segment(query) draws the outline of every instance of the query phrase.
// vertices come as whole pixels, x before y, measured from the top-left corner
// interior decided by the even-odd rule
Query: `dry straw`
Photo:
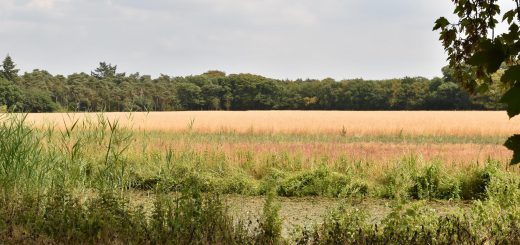
[[[251,133],[315,133],[359,135],[386,135],[390,134],[421,135],[441,135],[464,136],[471,135],[494,136],[505,136],[520,131],[520,119],[509,120],[505,112],[501,111],[379,111],[372,112],[362,111],[225,111],[185,111],[181,112],[120,113],[104,113],[110,119],[119,118],[122,124],[132,124],[134,129],[161,131],[173,131],[192,130],[202,132],[214,132],[225,131]],[[48,113],[46,114],[29,114],[28,121],[34,122],[39,125],[51,123],[60,126],[64,120],[74,119],[95,118],[95,114],[81,113],[76,114]]]

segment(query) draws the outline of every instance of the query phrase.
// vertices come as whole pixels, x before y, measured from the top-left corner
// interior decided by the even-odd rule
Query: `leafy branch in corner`
[[[451,22],[443,16],[436,20],[433,30],[440,30],[440,39],[448,55],[449,66],[454,70],[455,77],[462,86],[473,93],[483,93],[488,92],[492,84],[498,82],[492,79],[492,75],[502,68],[504,72],[499,81],[506,91],[499,102],[506,104],[508,116],[512,118],[520,114],[520,34],[519,30],[520,20],[520,0],[512,0],[516,6],[502,14],[501,7],[496,0],[452,0],[455,6],[454,13],[458,17],[458,21]],[[520,135],[513,135],[506,141],[505,146],[514,152],[511,164],[520,164]],[[495,30],[500,21],[509,28],[506,32],[496,35]]]

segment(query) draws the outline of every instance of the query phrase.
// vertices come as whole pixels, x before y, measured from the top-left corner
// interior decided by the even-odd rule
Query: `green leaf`
[[[519,114],[520,114],[520,85],[517,83],[510,89],[504,94],[500,101],[502,103],[508,104],[507,105],[507,112],[509,117],[511,118]]]
[[[520,65],[515,65],[506,70],[501,79],[501,81],[505,83],[509,83],[520,82]]]
[[[501,21],[507,20],[508,24],[512,24],[511,23],[515,17],[516,13],[514,10],[511,10],[507,12],[503,15],[503,20]]]
[[[450,24],[448,20],[446,18],[442,17],[441,17],[435,21],[435,25],[433,29],[434,31],[440,29],[444,28]]]
[[[510,45],[514,43],[518,38],[519,40],[519,26],[514,23],[512,23],[509,28],[509,33],[505,33],[502,35],[506,44]]]
[[[513,135],[505,142],[504,146],[510,150],[514,151],[513,152],[513,156],[511,161],[510,164],[513,165],[520,163],[520,135]]]
[[[506,58],[507,57],[505,52],[504,49],[502,42],[497,38],[493,44],[490,50],[488,50],[488,57],[489,59],[487,63],[487,72],[490,74],[495,73],[500,67],[502,63]]]
[[[482,66],[486,68],[486,72],[489,74],[495,73],[500,67],[502,63],[506,58],[506,54],[501,39],[498,38],[492,43],[486,40],[481,43],[482,50],[476,53],[468,60],[468,64],[475,66]]]
[[[441,33],[440,40],[442,40],[445,47],[449,47],[455,40],[457,37],[457,33],[455,29],[450,29],[448,30],[443,30]]]
[[[473,66],[480,66],[485,65],[488,59],[488,55],[487,52],[477,52],[468,60],[468,64],[472,65]]]

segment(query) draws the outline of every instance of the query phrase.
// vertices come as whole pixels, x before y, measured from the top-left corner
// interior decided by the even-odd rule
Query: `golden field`
[[[345,158],[350,162],[362,161],[376,163],[380,165],[394,164],[404,157],[415,155],[426,161],[438,161],[448,165],[463,165],[481,163],[491,159],[508,162],[512,155],[502,144],[509,135],[520,132],[520,119],[509,120],[505,111],[260,111],[181,111],[183,112],[83,113],[28,113],[26,122],[42,128],[52,124],[57,128],[70,127],[74,121],[96,123],[99,116],[118,122],[123,126],[138,132],[131,147],[134,154],[145,154],[149,151],[160,154],[170,149],[180,152],[192,151],[198,154],[210,154],[224,155],[227,163],[234,166],[243,165],[245,155],[257,168],[261,168],[274,156],[289,156],[302,162],[303,168],[311,168],[323,158],[333,163]]]
[[[520,119],[515,118],[510,121],[505,111],[345,111],[184,111],[180,112],[162,112],[104,113],[106,117],[112,120],[119,119],[120,123],[138,130],[157,131],[183,131],[189,129],[200,132],[223,132],[256,133],[302,133],[323,134],[376,135],[400,134],[409,135],[441,135],[460,136],[471,135],[494,136],[506,136],[520,131]],[[70,122],[78,119],[95,118],[98,113],[49,113],[39,114],[28,114],[28,121],[38,125],[49,124],[60,126],[65,122]]]

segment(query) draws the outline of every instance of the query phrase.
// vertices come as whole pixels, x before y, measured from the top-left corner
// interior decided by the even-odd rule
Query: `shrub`
[[[497,165],[492,163],[488,163],[483,169],[476,169],[472,171],[467,171],[459,177],[462,179],[461,188],[461,195],[463,199],[467,200],[471,200],[484,199],[487,197],[486,190],[492,176],[496,174],[499,170]]]
[[[415,163],[408,163],[404,162],[406,163],[399,164],[391,170],[386,173],[382,182],[383,188],[382,197],[400,200],[405,200],[411,198],[410,194],[410,190],[415,186],[415,182],[414,177],[416,174],[416,168]]]
[[[520,179],[517,175],[510,172],[502,171],[497,169],[487,176],[488,180],[485,189],[485,197],[489,200],[494,201],[499,204],[503,207],[507,207],[516,206],[520,203]]]
[[[350,204],[346,203],[341,205],[326,216],[322,225],[317,227],[315,232],[308,238],[310,236],[304,234],[297,238],[296,243],[302,244],[305,243],[332,244],[369,244],[375,242],[377,238],[376,228],[373,227],[368,220],[368,214],[362,210],[352,207]]]
[[[392,211],[382,222],[383,229],[382,240],[396,242],[400,244],[427,244],[431,243],[431,239],[436,233],[438,226],[438,221],[439,217],[435,211],[426,207],[422,202],[409,205],[397,204],[393,207]]]
[[[216,178],[214,182],[215,188],[221,193],[229,194],[228,193],[247,195],[253,195],[258,193],[257,184],[251,178],[240,173],[235,173],[230,176],[220,178]]]
[[[368,190],[368,186],[363,183],[355,181],[351,175],[337,173],[329,171],[326,167],[323,166],[315,170],[303,172],[301,173],[287,178],[282,181],[277,192],[282,196],[327,196],[331,197],[346,196],[363,196],[367,194]]]
[[[436,164],[429,164],[419,168],[416,163],[413,161],[399,164],[386,174],[383,181],[383,190],[382,197],[400,200],[412,199],[417,199],[421,200],[426,199],[458,199],[461,195],[461,183],[457,178],[446,173],[440,165]]]
[[[484,168],[473,170],[475,171],[469,171],[460,177],[462,180],[461,194],[464,199],[471,200],[494,200],[498,203],[504,206],[510,206],[518,204],[520,200],[520,179],[518,175],[514,173],[501,170],[498,162],[488,162]]]
[[[442,199],[456,199],[460,198],[460,194],[461,190],[459,181],[455,178],[448,175],[440,165],[436,164],[432,164],[423,167],[417,174],[414,178],[415,183],[411,190],[411,196],[416,199],[435,199],[433,198]]]

